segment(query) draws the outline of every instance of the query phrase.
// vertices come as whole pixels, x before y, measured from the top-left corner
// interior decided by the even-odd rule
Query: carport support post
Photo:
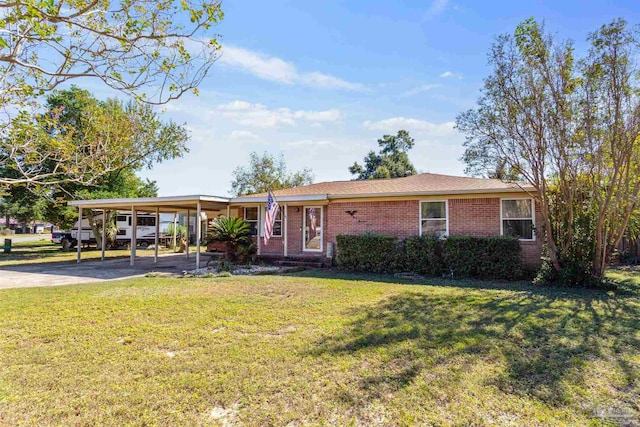
[[[135,261],[137,242],[137,212],[134,205],[132,207],[132,233],[130,259],[130,265],[133,266],[135,265]]]
[[[186,249],[186,257],[188,260],[189,256],[189,250],[190,230],[190,209],[187,209],[186,224]]]
[[[159,234],[159,207],[156,207],[155,230],[154,251],[154,263],[157,264],[158,260],[158,256]]]
[[[101,243],[101,261],[103,262],[105,258],[106,238],[106,210],[103,209],[102,222]]]
[[[178,212],[174,213],[173,228],[173,249],[175,252],[176,247],[177,229],[177,213]]]
[[[82,206],[78,206],[78,212],[77,233],[76,237],[77,253],[77,263],[81,263],[81,246],[82,238],[81,234],[82,226],[82,214],[83,210]]]
[[[202,231],[201,210],[201,202],[199,201],[197,202],[196,219],[196,269],[200,269],[200,248],[201,244],[200,243]]]

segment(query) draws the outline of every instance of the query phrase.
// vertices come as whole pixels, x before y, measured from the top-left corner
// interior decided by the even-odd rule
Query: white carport
[[[132,211],[132,235],[130,259],[130,266],[135,265],[137,238],[136,234],[137,216],[139,212],[156,213],[155,247],[154,264],[158,261],[159,213],[187,213],[187,229],[189,229],[189,218],[191,213],[195,211],[197,220],[196,225],[196,268],[200,268],[200,244],[202,237],[202,213],[213,212],[224,210],[228,212],[230,199],[216,196],[198,195],[192,196],[175,196],[144,198],[101,199],[91,200],[77,200],[68,202],[69,206],[77,206],[79,215],[78,228],[78,237],[81,237],[81,222],[83,209],[88,209],[102,211],[104,217],[107,211]],[[81,263],[81,242],[78,238],[77,251],[77,262]],[[105,247],[104,230],[103,226],[102,251],[102,260],[104,260]],[[186,257],[189,258],[189,244],[187,239]]]

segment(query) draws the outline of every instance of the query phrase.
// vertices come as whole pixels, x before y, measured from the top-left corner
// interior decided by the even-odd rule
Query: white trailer
[[[137,245],[144,248],[154,243],[155,239],[155,230],[156,218],[155,214],[147,214],[137,213],[137,226],[136,235]],[[126,212],[116,214],[116,224],[117,230],[115,246],[125,246],[131,243],[132,237],[132,214]],[[83,216],[80,229],[80,241],[85,244],[97,243],[88,219]],[[78,222],[76,221],[70,234],[71,242],[62,242],[63,246],[75,247],[78,240]]]

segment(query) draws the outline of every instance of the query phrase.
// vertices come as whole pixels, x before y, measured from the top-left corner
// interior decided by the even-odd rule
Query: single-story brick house
[[[408,177],[378,180],[325,182],[272,192],[281,207],[274,229],[274,235],[265,246],[261,238],[255,238],[259,255],[284,257],[331,256],[336,247],[336,236],[342,234],[378,233],[402,238],[419,235],[451,236],[460,235],[483,237],[508,235],[520,237],[523,261],[526,265],[534,266],[540,263],[541,243],[535,232],[541,229],[540,215],[536,214],[536,205],[531,195],[532,188],[521,183],[508,183],[498,180],[423,173]],[[251,223],[254,235],[260,234],[267,193],[230,199],[229,210]]]

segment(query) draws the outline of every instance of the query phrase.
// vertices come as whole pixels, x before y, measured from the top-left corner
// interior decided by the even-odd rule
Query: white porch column
[[[159,207],[156,207],[155,229],[154,251],[154,264],[157,264],[158,260],[158,256],[159,234]]]
[[[284,203],[284,209],[282,217],[283,221],[283,231],[284,257],[286,258],[288,255],[288,205]]]
[[[81,236],[82,228],[82,214],[83,210],[82,206],[78,206],[78,212],[77,233],[76,240],[78,241],[76,242],[77,248],[77,263],[81,263],[81,254],[82,234]]]
[[[101,244],[101,259],[102,263],[105,259],[106,239],[106,210],[103,209],[102,222]]]
[[[261,255],[261,240],[260,235],[261,225],[261,207],[262,206],[258,205],[257,210],[257,218],[258,220],[256,229],[257,235],[257,255]]]
[[[173,228],[173,250],[175,251],[176,246],[177,230],[177,213],[178,212],[174,213]]]
[[[230,205],[227,205],[227,218],[231,217],[230,216]]]
[[[202,228],[201,213],[201,202],[199,201],[197,202],[196,217],[196,269],[200,268],[200,249],[201,244],[200,244]]]
[[[190,230],[190,209],[187,209],[186,224],[186,230],[187,228],[186,235],[186,257],[188,260],[189,256],[189,250]]]
[[[130,265],[133,266],[135,265],[135,261],[137,242],[137,212],[134,205],[132,206],[132,229],[131,233],[132,237],[131,242]]]

